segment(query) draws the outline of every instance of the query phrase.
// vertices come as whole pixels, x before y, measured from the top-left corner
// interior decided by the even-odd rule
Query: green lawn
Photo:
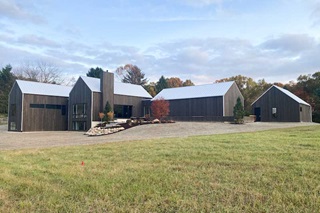
[[[0,151],[0,212],[320,212],[320,126],[305,127],[250,133],[246,133],[139,141],[133,142],[111,143],[100,145],[65,147],[44,149],[9,151]],[[85,165],[80,165],[83,160]]]

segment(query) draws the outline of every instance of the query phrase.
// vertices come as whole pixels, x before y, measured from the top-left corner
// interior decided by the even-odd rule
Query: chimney
[[[101,74],[100,79],[101,100],[101,107],[102,111],[103,111],[107,102],[109,102],[109,103],[113,110],[114,110],[114,74],[107,71],[105,73],[104,70]]]

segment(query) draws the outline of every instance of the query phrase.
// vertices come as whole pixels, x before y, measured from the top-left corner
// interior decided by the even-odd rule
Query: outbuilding
[[[237,85],[234,81],[230,82],[225,82],[194,86],[171,88],[164,89],[151,100],[153,101],[159,98],[163,98],[169,102],[170,106],[170,111],[169,118],[174,120],[183,121],[233,121],[233,109],[239,97],[244,105],[244,99]]]
[[[256,100],[252,104],[252,109],[253,113],[256,117],[256,121],[269,122],[312,122],[312,110],[310,104],[309,104],[289,91],[280,87],[273,85],[267,90]]]

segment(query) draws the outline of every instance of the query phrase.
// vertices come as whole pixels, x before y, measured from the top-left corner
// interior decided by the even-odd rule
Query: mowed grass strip
[[[190,137],[186,138],[170,138],[130,142],[108,143],[101,145],[80,146],[43,149],[8,151],[0,151],[0,212],[320,212],[320,126],[305,127],[250,133]]]

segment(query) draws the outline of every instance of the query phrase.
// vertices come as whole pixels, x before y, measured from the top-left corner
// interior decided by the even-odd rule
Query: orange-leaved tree
[[[164,98],[161,97],[157,99],[153,101],[152,100],[151,109],[153,117],[159,119],[160,121],[169,114],[170,111],[169,106],[169,102],[164,99]]]

